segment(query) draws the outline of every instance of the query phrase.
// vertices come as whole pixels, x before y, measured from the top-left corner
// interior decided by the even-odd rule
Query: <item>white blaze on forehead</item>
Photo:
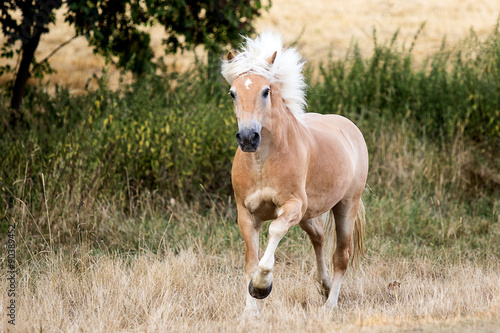
[[[250,89],[250,84],[251,86],[252,82],[250,79],[248,79],[245,81],[245,85],[246,89]]]

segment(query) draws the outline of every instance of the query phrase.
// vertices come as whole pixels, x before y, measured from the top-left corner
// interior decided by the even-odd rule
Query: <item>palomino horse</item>
[[[357,257],[362,252],[362,236],[364,224],[364,207],[361,198],[365,185],[368,169],[368,156],[366,144],[360,131],[350,120],[338,115],[323,115],[312,113],[304,113],[305,102],[304,91],[305,87],[302,71],[303,63],[299,54],[292,48],[285,49],[280,35],[268,32],[260,35],[254,40],[247,38],[242,50],[234,56],[230,51],[226,60],[222,64],[222,74],[231,85],[229,93],[233,99],[239,130],[236,135],[239,146],[235,156],[232,171],[232,180],[238,212],[238,224],[246,245],[245,268],[248,290],[245,313],[258,313],[256,299],[267,298],[272,288],[275,250],[289,228],[298,224],[309,236],[314,248],[317,262],[317,278],[323,294],[327,297],[325,308],[337,307],[340,287],[351,256]],[[262,224],[265,220],[273,220],[269,227],[269,242],[262,259],[258,260],[259,234]],[[334,274],[331,282],[324,258],[325,240],[333,242],[336,232],[336,249],[331,257],[334,265]],[[321,215],[329,213],[330,226],[326,225],[324,233]]]

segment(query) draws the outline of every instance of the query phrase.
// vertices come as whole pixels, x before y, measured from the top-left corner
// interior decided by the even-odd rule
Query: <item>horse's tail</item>
[[[325,213],[321,217],[324,224],[324,230],[325,248],[324,246],[325,252],[325,257],[331,259],[327,261],[329,269],[332,273],[333,269],[333,254],[335,250],[336,243],[335,221],[332,208]]]
[[[351,265],[355,267],[359,266],[360,259],[364,254],[364,247],[363,238],[365,223],[365,207],[361,197],[359,203],[359,204],[354,224],[354,229],[352,243],[352,248]],[[325,251],[326,258],[330,258],[330,268],[333,269],[333,255],[336,245],[335,218],[334,220],[333,210],[330,210],[321,216],[324,223]]]
[[[360,260],[364,255],[364,245],[363,238],[366,219],[365,221],[365,208],[363,200],[360,198],[359,204],[355,221],[353,237],[353,253],[351,263],[354,267],[359,267]]]

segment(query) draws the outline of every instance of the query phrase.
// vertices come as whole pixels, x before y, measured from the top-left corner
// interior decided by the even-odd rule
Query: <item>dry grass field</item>
[[[375,187],[388,186],[395,198],[408,197],[399,203],[383,204],[390,198],[373,193],[367,195],[368,221],[365,237],[367,253],[358,269],[349,268],[341,291],[338,310],[325,312],[315,279],[315,264],[312,246],[304,233],[297,227],[291,229],[278,247],[273,291],[267,299],[259,301],[260,317],[255,320],[241,320],[246,290],[243,274],[244,245],[235,223],[234,209],[217,202],[208,214],[201,214],[198,206],[155,200],[148,192],[137,200],[136,217],[127,217],[111,203],[87,201],[80,210],[62,194],[57,203],[45,204],[39,209],[19,201],[11,210],[10,220],[17,223],[19,257],[16,292],[17,315],[15,331],[28,332],[306,332],[358,331],[393,332],[407,331],[470,332],[498,332],[500,321],[500,263],[495,252],[499,247],[500,221],[487,221],[469,216],[463,207],[455,206],[450,193],[440,193],[439,188],[461,182],[469,151],[458,142],[451,156],[443,156],[432,146],[416,145],[418,139],[404,124],[366,135],[368,141],[379,140],[381,148],[373,154],[369,183]],[[451,219],[436,217],[442,226],[429,227],[437,233],[434,238],[456,245],[439,246],[407,238],[400,229],[412,229],[420,217],[413,214],[435,214],[438,206],[439,215],[451,210]],[[411,204],[411,191],[419,191],[425,179],[440,179],[431,203]],[[65,246],[53,248],[51,240],[76,221],[79,230]],[[484,239],[473,240],[465,235],[491,224]],[[0,276],[0,290],[8,290],[7,272],[3,269]],[[51,233],[28,232],[47,223],[52,225]],[[4,316],[0,322],[0,331],[14,332]],[[3,291],[0,295],[0,308],[5,309],[10,298]],[[499,216],[500,199],[495,199],[492,209]],[[471,240],[482,244],[474,251],[470,245]],[[430,210],[416,208],[422,204],[431,206]],[[266,243],[264,235],[261,239],[261,251]],[[393,239],[386,234],[395,229]],[[405,186],[397,185],[403,178]],[[113,248],[125,249],[114,253]]]
[[[256,320],[240,320],[245,296],[244,279],[241,270],[243,262],[241,253],[231,252],[224,255],[213,255],[192,247],[175,254],[169,251],[159,257],[146,250],[134,256],[101,256],[89,255],[90,249],[77,249],[71,258],[62,258],[56,255],[34,260],[28,268],[19,272],[18,316],[16,320],[16,330],[23,332],[115,332],[122,331],[145,332],[330,332],[338,330],[351,332],[368,331],[469,331],[498,332],[500,295],[500,270],[497,262],[483,267],[467,260],[459,265],[445,263],[437,264],[431,260],[410,261],[403,258],[389,258],[375,255],[358,270],[349,272],[340,295],[338,310],[326,313],[322,307],[323,301],[314,282],[314,267],[312,251],[307,245],[308,250],[297,253],[297,258],[283,254],[279,255],[274,279],[275,287],[270,296],[260,303],[260,317]],[[4,320],[0,327],[1,331],[8,331],[9,327]],[[3,310],[6,306],[6,299],[3,294],[0,301]],[[2,279],[0,286],[6,291],[6,280]],[[399,282],[396,287],[388,286],[395,281]]]
[[[395,32],[400,28],[400,41],[408,46],[422,23],[426,23],[413,52],[417,59],[422,59],[440,49],[444,36],[448,46],[453,46],[469,34],[470,29],[474,30],[480,38],[485,38],[492,30],[500,13],[500,2],[493,0],[398,1],[394,0],[387,1],[377,0],[373,1],[357,0],[347,2],[338,0],[330,1],[326,0],[306,2],[295,0],[274,0],[271,10],[263,14],[256,23],[257,31],[265,29],[275,29],[282,33],[286,42],[297,42],[297,46],[307,61],[313,63],[328,59],[329,55],[335,58],[343,57],[352,42],[357,41],[363,53],[369,55],[373,49],[373,29],[376,28],[378,42],[388,42]],[[101,75],[105,62],[103,58],[93,54],[84,37],[78,37],[51,58],[50,63],[57,73],[45,78],[44,83],[50,85],[58,84],[68,86],[76,92],[82,91],[94,74]],[[60,11],[55,27],[50,28],[50,33],[43,36],[36,55],[39,59],[43,59],[62,43],[74,36],[74,29],[63,22],[63,15]],[[165,56],[165,60],[171,70],[184,70],[194,65],[195,58],[193,53]],[[156,56],[164,56],[162,48],[163,30],[157,27],[152,29],[152,43]],[[119,83],[119,73],[111,66],[108,74],[111,79],[111,87],[116,87]],[[200,49],[199,56],[204,57]],[[7,78],[0,79],[4,83]],[[90,87],[95,87],[92,81]]]
[[[268,298],[259,302],[260,315],[256,320],[242,318],[246,289],[242,268],[244,264],[243,243],[232,218],[215,210],[205,216],[198,215],[199,207],[170,203],[168,212],[155,212],[154,203],[144,199],[143,219],[124,218],[110,205],[89,206],[78,213],[48,211],[48,218],[56,226],[78,217],[83,228],[94,231],[99,235],[115,230],[116,236],[97,246],[91,246],[84,236],[65,247],[52,250],[48,234],[46,245],[38,250],[33,249],[32,238],[41,236],[26,233],[32,223],[44,224],[44,213],[34,217],[27,206],[20,205],[11,211],[18,226],[18,250],[29,253],[27,260],[20,259],[16,280],[16,296],[17,314],[15,331],[5,318],[0,319],[0,331],[6,332],[330,332],[338,330],[348,332],[370,331],[381,332],[419,331],[460,332],[497,332],[500,321],[500,264],[488,249],[459,254],[459,244],[455,252],[428,245],[417,246],[381,238],[373,225],[379,225],[376,208],[370,208],[366,257],[357,269],[349,268],[341,291],[338,310],[325,311],[315,278],[315,263],[312,246],[304,233],[297,228],[292,229],[277,250],[273,290]],[[154,245],[144,240],[143,225],[159,224],[161,236]],[[117,253],[106,250],[120,243],[131,252]],[[7,273],[1,271],[0,290],[8,290]],[[0,308],[5,309],[10,299],[3,291],[0,295]],[[133,233],[137,234],[138,246],[127,245]],[[402,254],[409,249],[413,254]]]

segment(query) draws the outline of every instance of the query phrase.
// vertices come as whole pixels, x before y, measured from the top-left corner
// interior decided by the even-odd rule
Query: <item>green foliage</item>
[[[148,0],[147,3],[149,12],[164,26],[169,37],[164,40],[167,52],[189,49],[197,45],[204,45],[206,49],[216,54],[221,53],[223,45],[232,44],[241,40],[241,35],[250,35],[254,33],[254,29],[251,24],[252,20],[260,15],[262,9],[270,9],[271,1],[267,6],[263,6],[261,0],[221,0],[199,1],[167,1],[163,0],[155,1]],[[183,39],[178,37],[183,35]]]
[[[270,5],[263,8],[261,1],[216,0],[208,1],[187,1],[179,0],[175,1],[155,0],[140,1],[134,0],[121,0],[89,2],[85,0],[70,0],[68,2],[69,10],[65,19],[75,26],[78,33],[87,35],[91,45],[95,46],[97,51],[105,55],[119,55],[119,65],[123,67],[129,66],[136,73],[142,73],[145,65],[149,64],[152,57],[149,34],[137,28],[159,24],[164,27],[167,37],[164,41],[165,53],[173,53],[201,45],[211,52],[220,53],[225,45],[237,43],[240,39],[240,34],[248,35],[254,32],[251,21],[260,15],[262,9],[267,9]]]
[[[105,198],[114,198],[120,202],[126,203],[144,188],[155,189],[168,196],[191,198],[200,191],[200,184],[209,192],[230,193],[230,174],[231,160],[236,147],[234,140],[235,123],[229,100],[220,98],[223,90],[219,83],[210,83],[202,79],[207,75],[201,70],[180,75],[163,77],[152,75],[120,90],[113,92],[107,88],[105,76],[100,81],[100,89],[79,97],[70,96],[66,90],[58,89],[54,97],[35,90],[26,105],[27,129],[11,129],[3,127],[1,134],[5,155],[1,162],[3,194],[4,202],[8,193],[16,192],[11,186],[20,175],[12,169],[11,165],[26,165],[26,169],[22,171],[26,177],[36,179],[44,171],[48,178],[56,179],[53,190],[62,193],[70,188],[80,191],[81,200],[90,195]]]
[[[5,221],[20,221],[20,235],[42,235],[25,241],[32,254],[41,251],[44,240],[54,237],[56,244],[73,244],[84,237],[99,249],[102,245],[119,252],[144,246],[153,248],[167,239],[169,248],[188,247],[198,239],[200,247],[222,252],[225,247],[241,248],[231,196],[230,169],[236,145],[234,137],[237,128],[233,113],[233,105],[221,80],[206,80],[208,67],[200,66],[185,74],[144,75],[131,85],[124,85],[114,92],[108,89],[106,75],[99,79],[99,89],[75,97],[59,86],[51,95],[36,87],[30,89],[23,109],[25,123],[16,127],[0,126],[0,220]],[[354,48],[344,60],[329,63],[321,67],[321,80],[311,83],[308,98],[310,112],[340,113],[355,121],[365,136],[370,155],[369,191],[365,197],[368,209],[367,239],[369,247],[409,257],[433,252],[438,256],[448,249],[477,258],[499,258],[498,217],[500,210],[498,192],[500,188],[498,119],[498,82],[500,63],[498,37],[496,31],[486,43],[470,42],[468,56],[464,50],[453,55],[442,52],[432,57],[418,70],[409,54],[394,50],[394,46],[377,46],[371,58],[363,59]],[[306,238],[299,228],[293,228],[281,244],[283,250],[292,251]],[[5,109],[8,102],[0,98],[0,108]]]
[[[345,60],[332,61],[320,67],[321,83],[312,89],[309,98],[309,110],[327,113],[359,113],[367,114],[376,113],[389,116],[396,119],[414,119],[418,122],[421,132],[443,140],[452,140],[458,135],[464,135],[478,142],[492,144],[498,147],[500,136],[500,100],[498,96],[500,89],[500,33],[498,25],[485,43],[479,43],[474,34],[454,51],[442,51],[429,58],[420,67],[414,63],[411,52],[398,51],[395,46],[397,32],[389,45],[375,45],[373,57],[363,59],[356,45],[349,51]]]
[[[79,35],[85,35],[95,51],[109,58],[114,55],[118,55],[118,66],[131,70],[135,73],[142,73],[152,66],[151,61],[153,52],[150,46],[150,37],[148,33],[139,30],[139,28],[153,24],[151,19],[139,1],[122,0],[102,1],[69,0],[66,16],[66,21],[73,25]]]
[[[2,33],[7,37],[3,47],[12,45],[19,41],[26,43],[37,34],[48,33],[48,25],[55,20],[54,11],[61,7],[63,0],[37,1],[9,0],[5,0],[0,5],[0,23],[2,27]],[[22,15],[22,20],[17,19],[16,11],[20,10]]]
[[[150,43],[150,35],[144,29],[158,23],[163,26],[168,36],[164,43],[166,53],[172,53],[204,45],[211,55],[218,54],[228,44],[234,44],[241,40],[240,34],[248,35],[253,33],[252,20],[260,15],[262,9],[266,9],[271,6],[263,7],[260,0],[241,1],[237,0],[186,1],[182,0],[173,1],[155,0],[101,0],[97,1],[77,0],[68,0],[65,20],[76,28],[77,35],[85,35],[95,52],[105,56],[109,61],[114,55],[118,57],[117,66],[139,75],[148,72],[154,72],[153,53]],[[26,1],[10,0],[0,3],[0,22],[3,34],[8,37],[2,46],[1,57],[12,58],[14,51],[22,55],[13,90],[11,106],[15,111],[19,109],[27,80],[31,76],[41,77],[45,73],[51,73],[47,60],[37,65],[34,55],[39,43],[41,35],[49,31],[49,24],[55,21],[55,11],[62,6],[62,0],[46,0]],[[8,66],[1,66],[0,74],[13,70]],[[16,18],[17,12],[21,12],[21,18]],[[15,115],[12,117],[22,119],[22,115]],[[37,71],[30,70],[31,64]]]
[[[2,32],[6,37],[2,47],[1,57],[12,58],[15,52],[21,56],[14,83],[10,85],[12,89],[11,108],[15,110],[8,121],[13,124],[22,121],[23,115],[18,113],[20,107],[26,84],[30,75],[30,67],[32,63],[36,64],[34,55],[40,41],[42,34],[47,33],[49,24],[54,22],[55,18],[55,11],[62,6],[62,0],[54,0],[42,1],[44,0],[30,1],[7,0],[0,4],[0,23],[2,28]],[[51,68],[46,64],[36,66],[38,69],[34,75],[40,76],[44,71]],[[0,73],[7,73],[14,70],[7,65],[0,67]],[[19,12],[22,16],[17,18]]]

